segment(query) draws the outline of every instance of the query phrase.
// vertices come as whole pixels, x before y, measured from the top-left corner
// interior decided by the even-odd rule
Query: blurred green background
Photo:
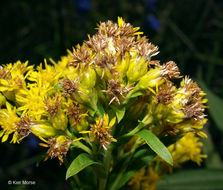
[[[45,58],[52,58],[57,61],[62,55],[66,55],[66,49],[70,49],[77,44],[87,40],[87,34],[94,34],[97,22],[110,20],[117,21],[117,17],[121,16],[128,22],[136,26],[140,26],[142,30],[152,43],[159,46],[161,52],[155,59],[160,59],[162,63],[171,60],[175,61],[178,65],[183,75],[190,75],[193,79],[198,81],[203,90],[207,93],[208,103],[209,108],[207,113],[209,120],[205,130],[210,138],[204,140],[204,153],[208,154],[208,158],[204,161],[200,170],[194,173],[193,172],[198,166],[191,164],[185,165],[184,170],[190,169],[188,177],[181,173],[170,182],[170,188],[167,184],[158,186],[161,189],[188,189],[223,189],[223,96],[223,0],[217,0],[146,0],[68,0],[64,1],[54,0],[13,0],[9,1],[1,1],[0,6],[0,64],[5,64],[19,60],[24,61],[29,60],[29,63],[37,65]],[[56,160],[49,161],[40,163],[39,167],[36,167],[36,163],[41,154],[45,152],[45,148],[36,148],[38,143],[35,137],[29,137],[23,141],[20,145],[11,145],[7,142],[0,145],[0,189],[53,189],[57,190],[62,189],[70,189],[69,183],[65,181],[65,167],[59,165]],[[29,180],[36,181],[36,185],[17,186],[15,185],[11,186],[7,184],[8,180]],[[190,176],[198,185],[191,183]],[[193,184],[190,186],[184,186],[184,184]]]

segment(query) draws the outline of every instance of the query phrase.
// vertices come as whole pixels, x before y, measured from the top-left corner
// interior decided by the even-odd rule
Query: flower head
[[[102,147],[106,150],[108,145],[112,142],[116,142],[117,140],[113,138],[111,134],[110,135],[111,129],[111,127],[115,124],[116,118],[113,118],[109,123],[109,117],[106,113],[103,117],[103,119],[100,115],[100,117],[96,119],[96,124],[91,125],[91,129],[90,130],[93,137],[95,139],[99,142],[100,146],[101,147]]]
[[[201,149],[203,145],[199,138],[194,135],[196,134],[189,132],[191,133],[188,133],[182,138],[174,144],[168,147],[172,155],[174,161],[174,165],[177,166],[178,166],[183,163],[190,160],[197,163],[199,166],[202,161],[202,159],[207,157],[207,155],[205,155],[201,154]]]
[[[39,144],[44,147],[49,147],[48,151],[47,152],[48,155],[45,160],[47,160],[49,158],[53,159],[54,158],[58,158],[61,165],[63,162],[63,157],[65,157],[69,149],[71,142],[71,141],[64,136],[60,136],[56,138],[51,138],[47,141],[46,142],[45,140],[46,144],[42,143]]]

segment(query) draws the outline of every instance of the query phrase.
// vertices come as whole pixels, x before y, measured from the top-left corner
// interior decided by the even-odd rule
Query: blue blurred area
[[[157,0],[144,0],[146,7],[148,11],[154,11],[156,6]]]
[[[89,0],[73,0],[73,1],[77,7],[78,10],[82,12],[86,12],[90,10],[91,8],[91,1]]]
[[[33,150],[37,148],[38,146],[39,141],[35,135],[31,134],[27,137],[28,149],[32,151]]]
[[[156,31],[159,30],[160,26],[160,23],[156,16],[152,14],[148,14],[146,18],[146,23],[148,27]]]

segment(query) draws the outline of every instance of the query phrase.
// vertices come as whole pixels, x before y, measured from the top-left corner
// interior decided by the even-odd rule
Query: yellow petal
[[[110,121],[109,126],[111,127],[115,124],[116,120],[116,117],[115,117]]]
[[[2,143],[3,142],[7,141],[9,135],[4,135],[2,139]]]

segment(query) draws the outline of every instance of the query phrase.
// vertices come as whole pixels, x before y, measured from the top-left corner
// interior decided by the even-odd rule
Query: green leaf
[[[169,151],[165,145],[159,140],[159,138],[150,131],[145,129],[142,130],[136,133],[136,136],[143,138],[153,151],[164,160],[171,165],[173,165],[173,160],[171,155]]]
[[[97,164],[101,165],[99,164],[101,163],[93,161],[88,155],[89,154],[83,153],[82,153],[73,160],[66,173],[66,179],[67,179],[72,176],[76,174],[85,168],[93,164]]]
[[[223,188],[223,170],[217,169],[200,169],[198,170],[194,170],[182,171],[168,176],[162,179],[157,185],[157,189],[160,190],[211,190],[222,190]]]
[[[97,104],[97,112],[101,115],[103,116],[105,113],[105,111],[101,103],[98,101]]]
[[[112,110],[115,112],[117,119],[118,123],[122,120],[125,114],[125,110],[126,111],[125,107],[121,107],[111,106]]]
[[[200,79],[199,84],[204,92],[208,94],[206,96],[208,100],[207,104],[209,107],[208,111],[210,115],[211,115],[215,122],[218,128],[223,132],[223,119],[222,115],[223,111],[223,100],[217,96],[210,90],[208,88],[203,81],[201,81]]]
[[[131,94],[128,98],[133,98],[143,95],[145,92],[142,90],[137,91],[132,93]]]

